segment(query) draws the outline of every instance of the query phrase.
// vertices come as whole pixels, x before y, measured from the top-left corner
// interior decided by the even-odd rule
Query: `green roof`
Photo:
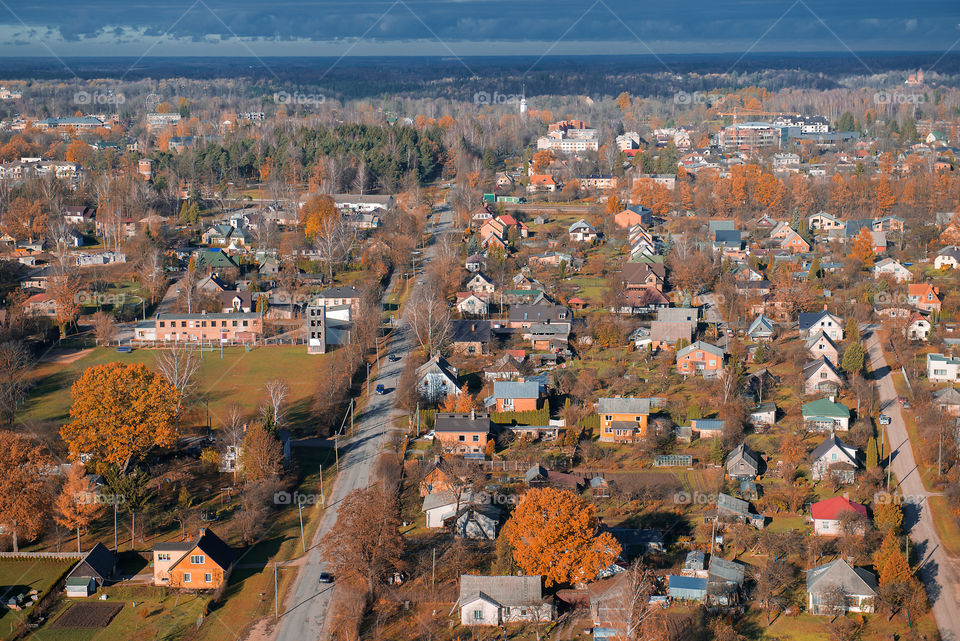
[[[83,576],[79,577],[70,577],[66,578],[65,583],[66,586],[87,586],[93,578],[88,576]]]
[[[832,401],[826,398],[822,398],[802,405],[802,415],[806,417],[811,416],[819,416],[833,418],[850,418],[850,409],[843,404]]]

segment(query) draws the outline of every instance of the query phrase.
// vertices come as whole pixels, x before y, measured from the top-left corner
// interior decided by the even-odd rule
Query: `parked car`
[[[328,584],[333,582],[333,578],[332,575],[326,572],[322,572],[319,576],[319,583],[324,584]]]
[[[880,425],[887,425],[891,424],[891,420],[892,420],[890,416],[883,414],[882,413],[879,417],[879,421],[878,421]]]
[[[400,360],[400,357],[395,354],[390,354],[387,359],[391,362],[396,362]]]
[[[375,389],[376,394],[381,395],[385,394],[385,386],[382,384],[378,384]]]

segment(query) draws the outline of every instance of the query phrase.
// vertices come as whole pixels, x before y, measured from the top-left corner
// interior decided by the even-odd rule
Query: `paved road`
[[[877,334],[872,332],[867,342],[870,363],[883,413],[891,417],[891,424],[886,428],[887,447],[892,449],[892,471],[907,502],[904,506],[904,524],[909,530],[910,539],[923,563],[920,574],[930,596],[936,621],[943,641],[960,641],[960,564],[941,546],[927,501],[929,495],[919,475],[899,404],[891,372],[884,355]]]
[[[329,637],[329,607],[334,585],[319,583],[319,575],[326,570],[326,564],[322,561],[319,545],[334,526],[337,516],[337,505],[353,490],[366,487],[371,481],[373,465],[381,446],[383,432],[400,412],[393,408],[393,392],[403,368],[405,358],[414,347],[414,338],[409,330],[399,329],[394,331],[388,344],[387,352],[399,355],[402,359],[392,363],[386,358],[381,359],[380,371],[371,370],[370,388],[374,390],[377,384],[383,384],[388,393],[381,396],[372,393],[365,410],[356,416],[354,433],[349,439],[341,440],[340,459],[340,471],[331,494],[329,507],[323,516],[301,568],[295,585],[288,595],[275,638],[279,641],[312,641]],[[448,230],[451,220],[450,210],[439,213],[440,223],[432,229],[439,234]],[[426,251],[427,261],[433,256],[433,244]]]

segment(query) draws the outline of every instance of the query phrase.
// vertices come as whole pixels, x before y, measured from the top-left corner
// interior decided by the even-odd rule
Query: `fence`
[[[31,552],[22,551],[18,552],[0,552],[0,558],[21,559],[50,559],[59,560],[82,559],[86,556],[86,552],[81,553],[73,552]]]

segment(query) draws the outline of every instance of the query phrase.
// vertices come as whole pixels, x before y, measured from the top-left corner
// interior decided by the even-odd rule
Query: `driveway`
[[[886,429],[887,448],[891,450],[891,469],[905,498],[904,511],[904,526],[909,529],[910,540],[922,562],[920,574],[929,595],[936,621],[943,641],[960,641],[960,566],[957,559],[949,555],[940,543],[927,501],[929,495],[919,475],[890,370],[876,332],[871,333],[866,343],[870,362],[870,370],[876,385],[883,413],[892,418]]]

